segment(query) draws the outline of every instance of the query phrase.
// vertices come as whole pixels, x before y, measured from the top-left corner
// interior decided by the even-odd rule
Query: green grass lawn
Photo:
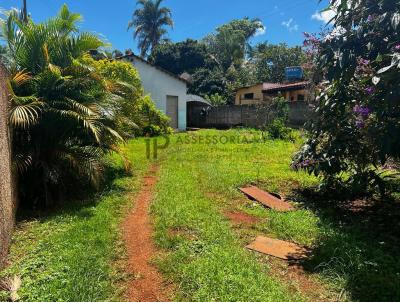
[[[110,179],[103,191],[91,199],[74,203],[55,212],[37,218],[19,222],[14,236],[9,259],[11,264],[5,271],[1,272],[1,276],[9,276],[18,275],[22,280],[22,286],[18,292],[22,301],[41,301],[45,302],[54,301],[111,301],[118,300],[120,292],[118,282],[122,275],[111,264],[124,254],[124,249],[119,236],[119,224],[128,203],[128,195],[135,192],[139,186],[140,177],[147,169],[149,163],[145,158],[145,145],[143,140],[129,142],[124,148],[133,165],[133,176],[125,176],[122,159],[117,156],[111,156],[106,159],[109,165],[108,175]],[[7,301],[5,292],[2,298]]]
[[[288,300],[341,301],[394,301],[400,299],[400,263],[395,257],[399,245],[394,232],[377,231],[379,222],[374,221],[364,222],[352,214],[335,211],[335,200],[323,200],[327,197],[308,195],[303,191],[318,184],[318,180],[304,173],[292,171],[290,167],[291,157],[301,144],[301,138],[296,143],[280,141],[253,142],[261,135],[258,131],[232,130],[223,132],[208,130],[180,135],[173,138],[171,145],[164,155],[160,180],[157,186],[157,196],[153,209],[157,229],[156,240],[159,246],[167,250],[166,256],[158,260],[160,269],[177,283],[178,289],[178,301],[284,301]],[[258,235],[266,235],[315,248],[314,255],[302,264],[307,274],[320,290],[318,294],[304,294],[300,284],[290,286],[277,277],[275,261],[271,258],[259,256],[245,250],[244,246]],[[264,189],[281,194],[297,202],[298,211],[290,213],[279,213],[267,210],[250,202],[238,191],[238,186],[256,184]],[[261,221],[253,227],[232,228],[223,213],[232,210],[239,210],[258,217]]]
[[[151,211],[155,226],[154,238],[163,253],[154,261],[167,280],[173,280],[176,291],[176,301],[196,302],[231,301],[400,301],[400,272],[399,251],[400,217],[397,204],[386,202],[367,212],[351,213],[340,205],[341,200],[319,195],[309,189],[318,184],[318,179],[301,172],[296,172],[290,169],[291,156],[301,145],[300,133],[296,132],[297,142],[262,140],[262,133],[252,130],[231,130],[227,131],[206,130],[171,136],[169,148],[159,151],[160,174]],[[21,276],[22,286],[18,293],[23,301],[119,301],[125,277],[116,264],[125,255],[119,232],[119,223],[127,210],[128,200],[137,191],[141,177],[152,163],[146,157],[144,139],[130,141],[123,149],[133,164],[133,176],[126,176],[121,158],[112,155],[106,159],[110,166],[107,185],[102,192],[89,200],[71,205],[50,214],[19,222],[14,238],[10,256],[10,266],[0,276]],[[303,290],[302,284],[286,280],[285,272],[288,268],[285,262],[250,252],[244,246],[259,234],[290,241],[314,248],[313,256],[301,263],[307,276],[316,286],[315,293]],[[237,188],[249,184],[255,184],[266,190],[278,193],[295,202],[299,210],[289,213],[280,213],[266,209],[249,201]],[[258,218],[258,223],[250,226],[231,224],[224,214],[230,211],[240,211]]]
[[[232,143],[225,143],[226,139],[214,144],[207,144],[207,137],[219,136],[236,137],[244,137],[250,133],[243,131],[235,131],[219,132],[210,130],[182,135],[192,137],[191,142],[187,144],[178,137],[172,140],[172,145],[168,150],[162,165],[160,180],[157,186],[157,197],[152,209],[156,220],[156,240],[160,246],[170,251],[165,258],[159,260],[159,266],[164,273],[173,278],[178,285],[178,300],[187,301],[299,301],[306,300],[301,293],[290,291],[286,285],[270,275],[268,265],[258,262],[255,256],[244,249],[241,242],[222,213],[224,208],[234,200],[244,197],[237,190],[238,186],[256,182],[269,190],[288,192],[292,184],[310,185],[316,181],[306,175],[293,172],[289,169],[290,156],[296,149],[296,144],[281,141],[260,143],[253,143],[251,139],[232,140]],[[308,223],[308,215],[299,218],[299,224]],[[275,233],[279,234],[280,229],[285,226],[276,224]],[[308,234],[301,235],[293,229],[296,236],[304,239]],[[279,223],[290,225],[288,220]],[[249,136],[260,135],[257,131]],[[205,136],[198,140],[197,136]]]

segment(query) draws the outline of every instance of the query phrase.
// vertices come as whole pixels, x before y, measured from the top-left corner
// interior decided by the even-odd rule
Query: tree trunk
[[[23,19],[24,23],[27,23],[28,21],[27,4],[27,0],[23,0]]]

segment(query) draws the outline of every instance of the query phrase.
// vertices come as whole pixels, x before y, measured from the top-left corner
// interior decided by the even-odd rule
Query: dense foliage
[[[285,79],[285,68],[292,66],[302,66],[305,62],[305,54],[301,46],[291,47],[284,43],[276,44],[278,45],[269,44],[265,42],[257,45],[252,49],[250,53],[252,65],[255,70],[255,76],[258,82],[283,82]]]
[[[149,57],[150,62],[176,74],[189,73],[191,82],[188,93],[211,97],[211,96],[217,94],[223,98],[225,104],[233,103],[236,92],[238,88],[264,82],[280,82],[284,80],[285,67],[302,65],[305,61],[305,54],[301,47],[290,47],[285,44],[272,45],[265,42],[252,47],[250,42],[257,32],[264,30],[264,26],[259,19],[242,18],[233,20],[217,28],[215,32],[208,35],[200,41],[191,40],[175,43],[170,42],[161,44],[154,49]]]
[[[7,19],[2,22],[1,34],[7,45],[9,57],[9,71],[11,75],[9,83],[11,98],[10,123],[13,133],[13,162],[19,174],[19,186],[21,201],[33,206],[49,205],[54,201],[63,199],[72,184],[99,184],[102,172],[102,158],[105,153],[117,149],[118,143],[123,141],[123,137],[141,131],[149,125],[148,120],[159,119],[159,124],[166,125],[166,118],[157,111],[149,98],[143,98],[139,78],[133,67],[126,63],[105,61],[95,61],[88,54],[100,48],[105,44],[94,34],[78,31],[77,22],[81,20],[81,16],[70,12],[64,4],[57,16],[45,22],[35,24],[31,19],[26,23],[20,21],[16,11],[10,12]]]
[[[217,28],[215,33],[207,36],[204,40],[210,52],[224,71],[228,70],[232,66],[240,68],[245,59],[249,45],[249,41],[256,33],[258,29],[262,29],[264,28],[259,19],[251,19],[246,18],[234,20]]]
[[[171,12],[169,8],[165,7],[160,7],[163,0],[138,0],[137,3],[140,7],[135,10],[132,16],[132,20],[128,24],[128,29],[133,28],[134,30],[133,37],[138,40],[138,46],[141,51],[141,56],[144,57],[159,45],[167,40],[165,37],[167,33],[166,26],[173,27],[173,22],[171,18]]]
[[[0,45],[0,62],[4,64],[6,60],[7,52],[8,54],[6,46]]]
[[[130,63],[117,60],[110,60],[106,59],[100,60],[95,60],[85,56],[84,63],[94,67],[107,83],[109,90],[113,91],[112,97],[106,98],[103,102],[103,107],[107,109],[107,114],[112,117],[115,122],[115,128],[125,139],[134,136],[164,134],[172,131],[169,126],[169,120],[167,116],[157,109],[154,103],[149,96],[144,96],[144,93],[138,71]],[[157,129],[157,131],[151,130],[149,133],[148,129]]]
[[[175,74],[179,75],[185,72],[190,74],[194,73],[198,68],[211,67],[215,65],[215,63],[211,58],[207,50],[206,45],[195,40],[188,39],[188,40],[176,43],[169,42],[159,45],[151,54],[148,59],[152,63],[165,69]]]
[[[328,185],[346,180],[357,192],[365,192],[368,188],[379,186],[383,194],[384,188],[380,175],[381,167],[391,158],[398,159],[400,155],[400,92],[399,88],[400,48],[400,0],[348,1],[331,1],[330,9],[335,11],[336,15],[332,21],[333,30],[319,40],[314,36],[309,36],[309,44],[313,44],[318,51],[317,61],[319,69],[323,70],[327,81],[319,98],[316,119],[311,125],[310,138],[295,160],[295,166],[324,177]]]

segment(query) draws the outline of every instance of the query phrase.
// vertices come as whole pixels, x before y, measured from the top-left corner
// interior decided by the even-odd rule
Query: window
[[[297,99],[299,101],[304,101],[305,100],[305,96],[302,94],[298,94]]]
[[[294,101],[294,95],[293,97],[292,95],[290,100],[293,101]]]
[[[244,94],[244,99],[249,100],[255,99],[254,98],[254,93],[246,93],[248,94]]]

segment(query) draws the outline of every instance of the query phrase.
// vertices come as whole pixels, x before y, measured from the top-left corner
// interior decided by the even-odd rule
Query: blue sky
[[[169,38],[176,42],[188,38],[199,39],[211,32],[218,26],[236,18],[241,18],[247,16],[252,18],[256,17],[260,18],[265,26],[265,31],[260,33],[253,39],[252,43],[263,41],[268,41],[272,43],[286,42],[290,45],[300,45],[303,40],[302,32],[318,32],[330,15],[317,13],[327,6],[327,0],[320,3],[316,0],[178,0],[165,0],[164,5],[171,8],[175,24],[174,29],[170,31]],[[41,21],[51,16],[55,15],[61,5],[66,2],[72,11],[81,13],[84,17],[84,21],[81,26],[82,29],[100,34],[115,48],[122,50],[129,48],[136,49],[131,33],[126,30],[128,22],[135,7],[136,0],[27,0],[29,12],[35,21]],[[14,7],[20,7],[22,0],[0,0],[0,8],[7,9]]]

